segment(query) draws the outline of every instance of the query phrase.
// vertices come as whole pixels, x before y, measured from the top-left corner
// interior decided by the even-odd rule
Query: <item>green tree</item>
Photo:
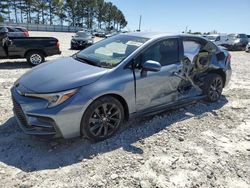
[[[66,0],[66,7],[67,17],[70,24],[70,25],[75,26],[77,15],[77,11],[79,7],[78,6],[78,2],[80,1],[74,0]]]
[[[98,23],[98,28],[100,29],[102,28],[102,24],[105,20],[105,14],[107,7],[105,4],[105,1],[103,0],[97,0],[96,3],[96,11],[95,13],[96,19]]]
[[[4,21],[6,18],[7,15],[9,22],[10,20],[10,9],[8,5],[9,1],[10,0],[1,0],[0,3],[0,20]]]
[[[67,17],[66,14],[65,6],[65,2],[62,0],[56,0],[55,4],[54,15],[58,17],[61,25],[63,25],[63,23]]]

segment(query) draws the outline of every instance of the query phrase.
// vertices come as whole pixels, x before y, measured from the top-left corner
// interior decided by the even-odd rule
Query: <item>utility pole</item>
[[[141,29],[141,25],[142,15],[140,15],[139,24],[139,28],[138,30],[140,33]]]

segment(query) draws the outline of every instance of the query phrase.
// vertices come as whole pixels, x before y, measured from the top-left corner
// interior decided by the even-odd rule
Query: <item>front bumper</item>
[[[19,126],[26,134],[38,136],[45,136],[51,138],[63,137],[64,138],[70,138],[80,136],[80,131],[81,119],[84,112],[91,101],[87,99],[83,100],[79,93],[74,96],[64,103],[53,108],[47,108],[47,101],[42,99],[27,97],[20,95],[17,91],[16,87],[13,87],[11,90],[13,104],[13,108],[14,114]]]
[[[71,47],[76,48],[85,48],[93,44],[93,42],[84,41],[80,41],[72,40],[71,43]]]
[[[249,43],[246,47],[245,51],[248,52],[250,52],[250,45]]]

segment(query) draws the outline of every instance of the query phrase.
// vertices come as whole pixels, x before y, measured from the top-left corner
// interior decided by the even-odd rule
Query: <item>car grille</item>
[[[30,127],[27,122],[26,117],[19,103],[12,97],[13,102],[14,112],[16,116],[22,125],[23,126],[27,128],[31,128]]]
[[[76,42],[80,45],[85,45],[86,43],[86,41],[78,41]]]

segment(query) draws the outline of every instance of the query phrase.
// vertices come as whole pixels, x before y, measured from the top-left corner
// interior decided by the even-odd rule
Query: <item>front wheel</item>
[[[214,73],[209,73],[211,74],[208,74],[205,80],[205,82],[203,86],[203,92],[206,96],[206,100],[209,102],[214,102],[218,101],[222,93],[223,87],[223,81],[222,77],[218,74]]]
[[[45,60],[44,54],[38,51],[32,51],[28,53],[27,52],[26,58],[28,63],[29,63],[33,66],[39,65],[40,64],[44,62]]]
[[[81,133],[89,139],[93,141],[99,141],[104,140],[110,137],[116,133],[120,127],[123,122],[124,118],[124,110],[122,104],[115,98],[110,96],[107,96],[100,98],[93,102],[87,109],[83,116],[81,124]]]

